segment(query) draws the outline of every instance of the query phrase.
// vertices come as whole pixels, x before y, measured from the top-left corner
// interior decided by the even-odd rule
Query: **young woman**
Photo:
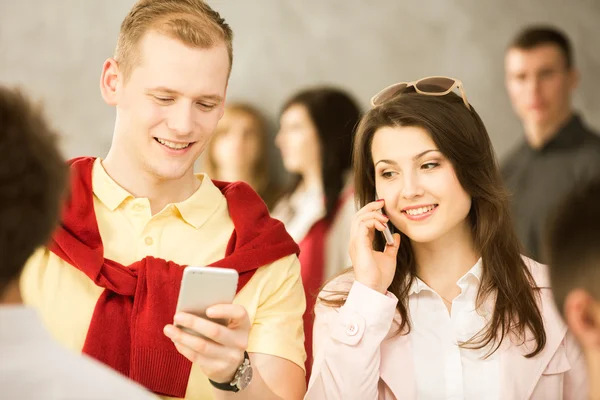
[[[270,209],[281,195],[282,190],[270,173],[268,151],[268,135],[266,121],[262,114],[253,106],[243,103],[231,103],[226,106],[225,112],[217,127],[215,135],[209,144],[206,152],[204,170],[213,179],[231,182],[238,181],[243,181],[249,184],[262,198]]]
[[[314,349],[315,359],[307,399],[475,399],[479,400],[530,399],[583,399],[585,387],[584,363],[581,354],[553,306],[545,267],[521,256],[519,243],[512,227],[506,193],[502,184],[490,139],[480,117],[468,103],[460,82],[450,78],[437,77],[393,85],[373,98],[373,107],[360,122],[354,148],[355,187],[361,208],[353,220],[350,247],[353,268],[330,282],[321,293],[315,311]],[[382,234],[388,225],[394,233],[392,243],[387,245]],[[452,91],[459,87],[463,98]]]
[[[280,130],[276,138],[276,144],[281,151],[284,167],[294,175],[293,183],[287,193],[273,210],[272,215],[282,221],[290,234],[299,245],[301,250],[300,256],[301,270],[307,301],[307,311],[304,316],[305,342],[307,353],[307,377],[310,373],[312,338],[313,309],[316,297],[323,282],[351,265],[348,253],[350,225],[356,211],[350,176],[353,133],[360,117],[360,110],[352,98],[341,90],[325,87],[304,90],[292,96],[284,105],[280,120]]]

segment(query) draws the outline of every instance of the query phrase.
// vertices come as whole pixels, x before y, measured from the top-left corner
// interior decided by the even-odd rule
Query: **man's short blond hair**
[[[152,30],[178,40],[187,45],[193,47],[207,49],[222,43],[226,45],[228,51],[231,71],[233,55],[232,45],[233,35],[232,30],[222,17],[202,0],[139,0],[133,7],[122,23],[114,57],[118,63],[126,81],[130,76],[133,70],[140,62],[139,42],[147,31]]]

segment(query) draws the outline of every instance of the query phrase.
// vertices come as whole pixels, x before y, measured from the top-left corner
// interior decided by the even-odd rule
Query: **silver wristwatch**
[[[246,388],[250,384],[253,374],[252,368],[249,357],[247,352],[244,352],[244,360],[237,370],[231,382],[227,383],[218,383],[211,380],[210,379],[210,383],[216,388],[221,390],[228,391],[237,392]]]

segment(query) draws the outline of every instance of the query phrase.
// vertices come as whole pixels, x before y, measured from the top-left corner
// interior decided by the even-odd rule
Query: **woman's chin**
[[[430,243],[436,241],[440,236],[439,232],[429,229],[424,229],[410,229],[402,232],[409,238],[411,243],[424,244]]]

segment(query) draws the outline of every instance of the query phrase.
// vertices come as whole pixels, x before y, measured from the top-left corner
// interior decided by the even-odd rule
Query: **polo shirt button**
[[[142,211],[144,208],[144,206],[140,204],[136,204],[133,206],[133,210],[136,211]]]
[[[355,323],[351,323],[353,324],[348,325],[346,330],[346,334],[349,336],[353,336],[357,334],[359,329],[357,324]]]
[[[152,237],[148,236],[144,239],[145,244],[149,246],[153,244],[153,241]]]

